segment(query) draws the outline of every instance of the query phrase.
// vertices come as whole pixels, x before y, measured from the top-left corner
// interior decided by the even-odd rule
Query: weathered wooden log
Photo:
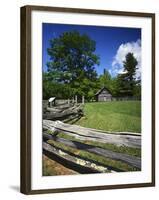
[[[75,115],[71,115],[67,117],[69,118],[64,119],[63,122],[65,123],[69,123],[71,120],[71,122],[74,121],[74,122],[79,120],[82,116],[82,115],[77,114]]]
[[[83,110],[83,105],[81,104],[75,104],[75,105],[70,107],[66,109],[63,109],[63,112],[68,111],[79,110]]]
[[[63,138],[54,137],[51,135],[44,133],[43,132],[43,136],[45,140],[47,139],[51,139],[61,143],[68,146],[81,150],[83,150],[88,151],[88,152],[97,154],[106,158],[111,158],[111,159],[124,162],[131,166],[135,167],[139,169],[141,169],[141,158],[120,153],[119,153],[104,149],[91,145],[85,144],[84,143],[75,141],[67,140]]]
[[[56,106],[52,108],[47,107],[48,111],[54,112],[58,111],[56,112],[63,112],[63,111],[76,109],[76,108],[80,106],[78,105],[73,106],[75,105],[65,105],[63,106]]]
[[[84,108],[80,105],[76,106],[74,106],[69,108],[62,111],[55,112],[45,113],[43,115],[43,119],[48,119],[57,120],[61,119],[60,120],[68,119],[67,118],[72,115],[77,115],[82,116],[83,114],[83,109],[81,108]]]
[[[47,107],[46,109],[47,111],[55,113],[62,112],[62,110],[54,107]]]
[[[71,116],[78,116],[76,115],[80,116],[84,115],[83,114],[79,112],[72,111],[72,112],[58,113],[47,113],[43,114],[43,119],[56,120],[62,120],[60,121],[67,119]]]
[[[139,135],[135,135],[128,133],[127,136],[124,132],[124,134],[120,133],[119,134],[115,133],[115,134],[108,132],[110,133],[102,132],[97,131],[99,130],[87,128],[75,125],[72,125],[64,123],[60,121],[57,121],[43,120],[43,126],[44,130],[50,130],[54,132],[56,129],[56,132],[62,132],[67,134],[72,135],[77,138],[81,140],[86,140],[99,142],[104,143],[109,143],[114,144],[118,146],[126,146],[136,148],[141,148],[141,136]]]
[[[67,109],[73,106],[74,106],[74,104],[70,102],[70,104],[60,105],[55,106],[55,108],[65,110],[63,109]]]
[[[43,142],[43,153],[50,158],[60,163],[66,167],[67,167],[76,171],[80,173],[99,173],[108,172],[108,169],[106,167],[100,166],[96,164],[86,160],[79,158],[70,155],[65,152],[61,151],[60,149],[56,148],[49,144],[45,142]]]

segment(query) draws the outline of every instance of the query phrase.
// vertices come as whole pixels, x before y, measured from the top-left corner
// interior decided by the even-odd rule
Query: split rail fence
[[[87,128],[65,122],[73,122],[83,116],[83,107],[80,103],[76,105],[72,105],[71,107],[66,105],[61,107],[49,108],[43,114],[43,153],[50,158],[62,164],[63,165],[80,173],[96,173],[111,172],[130,171],[134,171],[141,170],[141,157],[132,155],[126,151],[117,151],[124,148],[131,150],[141,150],[141,136],[139,133],[121,132],[107,132],[102,130],[98,130],[90,128]],[[116,150],[110,148],[108,147],[113,145]]]

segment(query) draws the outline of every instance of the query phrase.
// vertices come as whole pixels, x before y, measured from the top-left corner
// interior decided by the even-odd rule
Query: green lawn
[[[141,133],[141,102],[139,101],[114,101],[110,102],[102,102],[86,103],[84,107],[84,112],[85,116],[80,119],[76,124],[86,127],[104,130],[109,131],[122,131],[137,132]]]

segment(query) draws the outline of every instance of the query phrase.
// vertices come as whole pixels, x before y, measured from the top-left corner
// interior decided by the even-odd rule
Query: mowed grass
[[[141,133],[141,102],[139,101],[113,101],[111,102],[102,102],[86,103],[84,107],[84,117],[81,118],[76,124],[86,127],[104,130],[107,131],[121,131],[136,132]]]

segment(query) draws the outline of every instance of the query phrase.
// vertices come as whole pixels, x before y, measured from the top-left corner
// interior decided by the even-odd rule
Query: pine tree
[[[123,61],[124,73],[119,75],[118,76],[118,82],[119,92],[121,96],[133,96],[134,92],[134,88],[135,88],[137,82],[136,81],[135,76],[138,62],[137,61],[133,54],[134,53],[128,53],[126,56],[124,63]]]

